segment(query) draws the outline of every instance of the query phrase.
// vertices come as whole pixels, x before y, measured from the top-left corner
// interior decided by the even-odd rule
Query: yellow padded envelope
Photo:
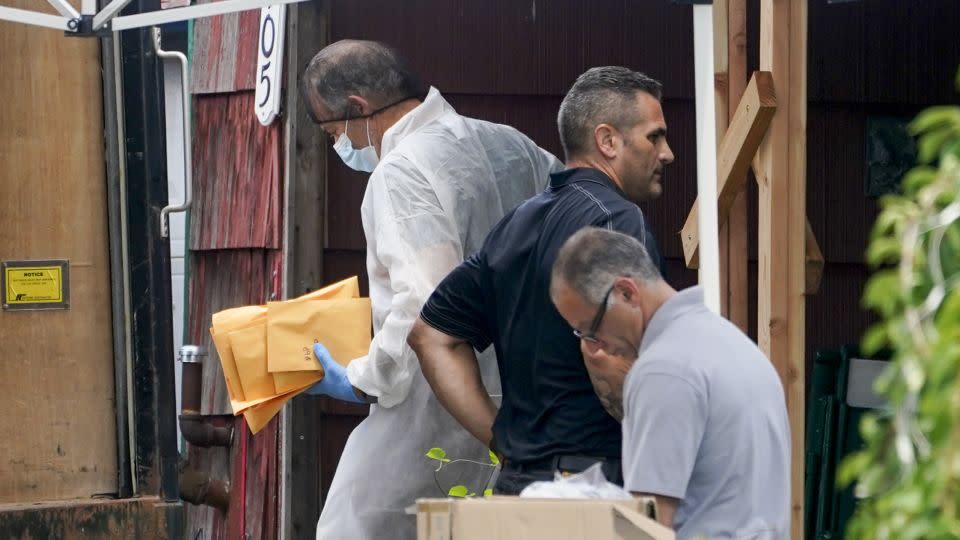
[[[265,359],[266,355],[266,325],[261,323],[239,330],[232,331],[228,334],[244,395],[247,400],[252,400],[271,397],[277,394],[271,374],[267,372]]]
[[[270,302],[267,308],[267,368],[269,372],[314,371],[322,369],[313,352],[313,345],[318,342],[323,344],[338,363],[345,366],[353,359],[364,356],[368,353],[371,339],[372,318],[370,298],[344,298],[342,299],[306,301],[302,302]]]
[[[312,369],[271,373],[265,370],[269,361],[267,326],[268,306],[254,305],[227,309],[213,314],[210,333],[219,354],[234,415],[243,414],[253,434],[261,430],[283,406],[286,401],[299,394],[323,378],[323,373],[313,356],[311,340],[308,349]],[[342,330],[337,337],[321,336],[338,343],[329,347],[338,351],[337,361],[345,365],[354,358],[365,355],[370,344],[370,299],[363,299],[359,304],[345,307],[339,304],[328,306],[337,311],[336,326]],[[329,300],[359,299],[361,282],[355,276],[284,302],[275,302],[279,305],[324,303]],[[311,320],[315,317],[310,315],[318,306],[305,306],[306,320]],[[282,313],[292,317],[297,310],[281,308]],[[349,346],[344,348],[340,343],[345,341]],[[361,339],[357,344],[353,342],[354,338]],[[333,327],[326,332],[337,332]],[[299,345],[301,355],[304,345]]]
[[[322,379],[322,371],[312,352],[313,339],[324,342],[338,362],[345,365],[351,360],[367,354],[370,341],[371,313],[369,299],[359,299],[359,280],[355,276],[291,300],[263,305],[244,306],[221,311],[213,315],[210,332],[220,357],[234,415],[244,414],[251,431],[255,433],[262,429],[287,401]],[[271,340],[278,355],[286,355],[289,350],[299,349],[299,360],[310,366],[297,365],[297,355],[289,356],[298,369],[270,373]],[[278,328],[282,337],[271,339],[270,330]],[[299,335],[292,338],[290,332],[297,333],[297,328],[306,333],[306,340]],[[271,306],[274,310],[274,325],[268,325]],[[317,314],[323,306],[330,310],[326,315]],[[314,331],[318,324],[321,329],[320,334]],[[301,309],[289,307],[298,304]],[[288,363],[280,361],[280,367]]]
[[[292,301],[315,300],[343,298],[359,298],[359,282],[358,277],[354,276],[349,278],[303,295],[292,300]]]
[[[244,395],[228,334],[230,331],[239,330],[264,319],[267,312],[266,306],[253,305],[226,309],[212,315],[212,325],[210,332],[219,356],[234,414],[238,414],[243,410],[267,398],[249,399]],[[303,295],[291,301],[315,300],[329,298],[359,298],[359,279],[354,276]],[[295,387],[307,379],[300,374],[294,376],[282,376],[279,386],[284,389]],[[320,378],[315,378],[314,382]]]

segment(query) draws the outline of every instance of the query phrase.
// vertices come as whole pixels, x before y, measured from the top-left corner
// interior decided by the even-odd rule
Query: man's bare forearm
[[[464,340],[444,334],[418,319],[408,341],[419,359],[423,374],[441,404],[460,424],[485,445],[489,446],[492,438],[492,427],[497,409],[483,384],[477,359],[472,346]]]

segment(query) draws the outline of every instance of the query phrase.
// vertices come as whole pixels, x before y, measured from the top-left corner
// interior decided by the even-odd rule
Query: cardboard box
[[[674,540],[674,532],[651,519],[656,511],[652,499],[613,500],[538,499],[498,496],[483,498],[451,499],[421,499],[417,501],[418,540]]]

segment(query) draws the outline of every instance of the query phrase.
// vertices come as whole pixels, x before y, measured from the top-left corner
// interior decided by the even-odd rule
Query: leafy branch
[[[908,127],[918,139],[918,166],[904,176],[901,194],[884,198],[867,253],[868,262],[877,270],[867,284],[863,303],[882,317],[865,335],[861,346],[867,355],[886,348],[895,352],[890,366],[877,383],[877,389],[887,397],[892,410],[865,416],[860,426],[865,448],[845,459],[837,475],[842,486],[856,481],[855,494],[862,499],[847,529],[847,539],[908,540],[960,538],[960,287],[960,173],[960,106],[932,107],[920,113]],[[956,83],[960,90],[960,71]]]

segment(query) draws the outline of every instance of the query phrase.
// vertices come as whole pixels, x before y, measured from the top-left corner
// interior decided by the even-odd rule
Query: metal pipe
[[[108,22],[133,0],[113,0],[98,13],[93,19],[93,29],[94,31],[98,30]],[[65,0],[48,0],[52,2]]]
[[[74,19],[78,19],[80,15],[74,7],[65,0],[47,0],[62,16]]]
[[[120,16],[113,19],[111,28],[116,31],[181,21],[256,9],[273,5],[277,5],[303,1],[304,0],[222,0],[222,1],[154,11],[144,13]]]
[[[211,417],[205,415],[189,414],[181,414],[179,418],[180,429],[184,439],[192,445],[205,448],[218,446],[223,447],[231,447],[234,433],[232,425],[228,427],[221,427],[213,425]]]
[[[136,492],[131,456],[134,446],[131,440],[130,410],[131,406],[128,362],[129,358],[128,291],[124,212],[126,198],[123,186],[124,178],[122,120],[122,113],[119,101],[119,40],[112,36],[101,40],[105,141],[107,180],[108,231],[109,242],[113,347],[118,461],[118,493],[120,498],[128,498]]]
[[[218,509],[222,512],[227,512],[230,504],[230,483],[212,479],[210,475],[202,472],[193,467],[189,462],[181,460],[179,469],[180,499],[198,505],[207,505]]]
[[[76,21],[65,17],[46,14],[28,10],[0,6],[0,20],[6,20],[25,24],[51,28],[59,30],[72,32],[76,30]]]
[[[128,200],[128,166],[126,158],[126,136],[124,112],[124,80],[122,72],[121,35],[115,31],[112,35],[114,61],[113,68],[116,89],[117,137],[119,153],[118,157],[119,175],[119,210],[121,253],[123,304],[123,348],[125,378],[127,391],[126,405],[127,409],[127,428],[129,451],[129,456],[136,456],[137,450],[135,400],[132,393],[134,388],[133,334],[130,272]],[[131,457],[129,461],[130,467],[131,487],[133,494],[140,494],[136,460]]]
[[[192,197],[192,146],[191,142],[192,134],[190,123],[188,75],[188,63],[185,55],[178,51],[164,51],[161,46],[161,34],[159,28],[155,27],[152,29],[157,55],[162,59],[173,59],[178,61],[181,67],[182,107],[182,117],[184,137],[184,202],[179,205],[168,205],[163,208],[160,215],[161,225],[161,237],[165,238],[169,235],[168,214],[172,212],[184,212],[190,208]]]
[[[191,345],[184,345],[179,351],[179,360],[182,367],[181,386],[181,413],[179,417],[179,422],[181,433],[186,441],[192,445],[200,447],[223,446],[227,447],[231,446],[234,432],[232,423],[225,427],[214,425],[212,417],[201,414],[203,359],[206,355],[206,350],[202,347]]]

